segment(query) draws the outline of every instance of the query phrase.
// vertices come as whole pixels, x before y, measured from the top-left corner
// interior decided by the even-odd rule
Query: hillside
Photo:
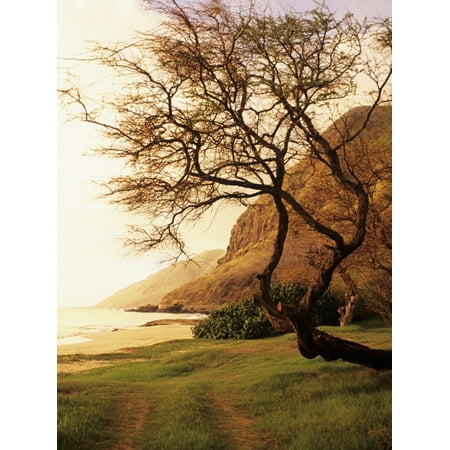
[[[164,269],[156,273],[149,276],[144,280],[135,283],[115,293],[98,304],[97,307],[114,308],[134,308],[146,305],[158,305],[165,294],[208,273],[215,268],[218,259],[225,254],[225,250],[212,250],[201,253],[190,261],[182,261],[175,263]]]
[[[268,197],[262,197],[240,216],[233,228],[226,254],[219,262],[215,270],[195,281],[168,292],[161,301],[160,308],[164,309],[176,305],[186,311],[192,310],[209,311],[223,304],[242,299],[257,288],[255,275],[261,271],[271,251],[274,234],[275,211]],[[390,239],[391,219],[391,106],[378,107],[370,122],[368,129],[356,140],[345,148],[346,157],[359,177],[372,186],[373,205],[369,216],[370,224],[364,244],[349,260],[349,269],[355,271],[353,275],[367,283],[379,276],[373,267],[378,266],[390,267],[391,261],[390,246],[384,243]],[[310,210],[338,228],[345,236],[346,230],[345,217],[349,207],[345,202],[345,196],[333,183],[328,174],[314,166],[307,157],[290,171],[288,180],[291,190]],[[274,282],[294,281],[305,282],[313,276],[315,263],[325,242],[324,238],[311,230],[297,215],[293,214],[283,256],[274,276]],[[357,124],[366,108],[361,107],[348,112],[341,120],[346,123]],[[342,291],[345,287],[338,276],[333,281],[333,290]],[[327,130],[327,137],[332,141],[336,132],[335,126]]]

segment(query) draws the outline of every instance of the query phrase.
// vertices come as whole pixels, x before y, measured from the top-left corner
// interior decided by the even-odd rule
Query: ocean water
[[[121,309],[113,309],[89,307],[77,307],[75,308],[58,308],[58,316],[57,345],[64,345],[89,341],[89,335],[95,333],[113,331],[120,329],[128,329],[138,327],[148,322],[163,319],[181,318],[192,319],[202,318],[206,316],[199,314],[152,313],[147,313],[127,312]]]

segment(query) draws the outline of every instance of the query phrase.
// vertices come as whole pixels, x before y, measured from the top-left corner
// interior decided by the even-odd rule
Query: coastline
[[[57,346],[57,355],[82,354],[91,354],[112,353],[121,351],[125,351],[130,348],[148,346],[168,341],[182,339],[193,339],[192,330],[192,325],[184,324],[168,324],[156,326],[147,326],[128,329],[121,329],[111,332],[94,333],[84,336],[89,341]]]

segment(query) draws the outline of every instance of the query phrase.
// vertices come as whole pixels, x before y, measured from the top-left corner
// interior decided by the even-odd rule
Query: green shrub
[[[312,312],[312,321],[315,326],[325,325],[330,326],[335,326],[339,325],[339,314],[338,309],[343,303],[342,299],[337,295],[329,291],[328,291],[321,297],[320,297],[314,306]]]
[[[303,297],[307,290],[305,287],[297,283],[280,283],[282,284],[272,285],[271,288],[271,294],[272,306],[276,307],[279,302],[291,304],[298,304],[299,300]]]
[[[280,334],[272,326],[263,311],[252,303],[251,298],[229,304],[211,313],[208,317],[197,324],[193,329],[194,338],[207,338],[219,340],[224,339],[254,339],[274,336]],[[341,303],[337,297],[327,292],[324,296],[320,298],[313,309],[312,317],[314,325],[339,325],[338,307]],[[305,287],[297,283],[283,283],[277,285],[273,285],[271,289],[271,300],[274,307],[280,302],[293,304],[297,304],[306,291]]]
[[[193,334],[195,338],[229,339],[253,339],[274,336],[279,334],[272,326],[263,312],[248,299],[241,301],[232,303],[212,312],[206,319],[198,323],[193,329]]]
[[[321,297],[320,297],[314,306],[312,312],[312,321],[315,326],[324,325],[334,326],[335,325],[339,325],[339,316],[338,309],[343,303],[342,299],[338,294],[328,291]],[[283,283],[271,286],[271,294],[272,306],[276,307],[279,301],[291,304],[298,304],[299,301],[307,291],[307,288],[297,283]]]

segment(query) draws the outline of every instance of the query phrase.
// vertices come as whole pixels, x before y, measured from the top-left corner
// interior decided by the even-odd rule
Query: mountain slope
[[[166,293],[182,285],[197,279],[214,269],[217,263],[217,260],[225,254],[225,250],[210,250],[202,253],[190,261],[184,261],[178,262],[154,274],[115,293],[98,304],[97,307],[114,308],[134,308],[146,305],[158,305]]]
[[[176,305],[186,310],[212,310],[223,304],[241,299],[252,293],[257,287],[256,274],[262,270],[271,252],[276,224],[275,210],[267,196],[263,196],[240,216],[233,228],[226,255],[219,261],[216,269],[192,283],[188,283],[166,294],[159,305],[162,309]],[[377,222],[377,227],[369,227],[364,244],[349,260],[350,268],[365,269],[364,276],[369,279],[373,276],[370,268],[375,257],[381,265],[389,267],[391,256],[389,246],[383,244],[379,231],[383,229],[383,238],[390,234],[391,222],[391,106],[377,107],[366,131],[361,137],[345,148],[346,158],[360,178],[372,186],[373,205],[370,215],[371,224]],[[294,195],[316,214],[336,227],[345,235],[348,227],[344,221],[348,208],[344,193],[334,186],[331,177],[321,169],[314,166],[310,159],[305,159],[291,170],[288,181]],[[306,282],[314,276],[315,266],[326,241],[324,237],[312,231],[297,215],[293,214],[289,226],[289,230],[282,259],[274,275],[274,282]],[[363,119],[364,106],[348,112],[341,120],[355,124]],[[333,281],[334,290],[343,290],[342,281],[336,276]],[[333,133],[338,133],[332,126],[327,133],[329,139],[333,141]]]

